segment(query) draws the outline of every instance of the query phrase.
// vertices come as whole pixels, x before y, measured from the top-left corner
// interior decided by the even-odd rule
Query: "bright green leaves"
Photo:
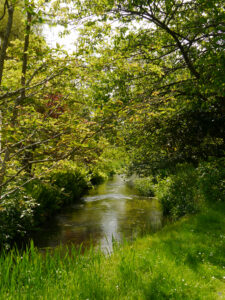
[[[65,26],[64,34],[70,33],[70,24],[79,26],[79,36],[74,54],[69,54],[58,44],[55,49],[50,49],[43,38],[38,36],[35,31],[30,34],[30,46],[27,52],[28,60],[26,73],[27,81],[26,99],[18,106],[15,133],[11,123],[15,102],[19,99],[20,91],[7,101],[2,109],[4,113],[4,146],[11,146],[13,142],[25,140],[21,145],[38,144],[33,153],[32,161],[49,160],[56,161],[71,155],[77,160],[88,159],[93,148],[98,148],[96,140],[104,134],[112,141],[124,143],[137,154],[139,164],[143,158],[145,165],[157,167],[188,159],[198,160],[205,145],[210,154],[223,152],[221,140],[224,132],[220,129],[223,119],[224,77],[224,4],[222,0],[214,1],[145,1],[138,0],[118,1],[110,0],[80,1],[52,1],[48,5],[41,0],[35,2],[32,7],[27,4],[33,17],[32,26],[43,23],[47,17],[49,22],[54,25],[58,23]],[[5,73],[1,90],[13,91],[21,88],[21,69],[23,57],[23,40],[13,38],[7,53],[9,59],[5,62]],[[13,163],[22,166],[22,160],[17,157]],[[34,167],[36,174],[41,173],[39,167]],[[18,148],[11,151],[17,155]],[[28,135],[34,131],[34,136]],[[200,146],[198,152],[197,142]]]
[[[100,1],[94,2],[94,10],[86,1],[82,2],[89,16],[101,6],[97,14],[99,20],[106,14],[115,21],[117,26],[112,27],[110,38],[102,29],[103,25],[96,22],[94,27],[88,33],[87,46],[94,43],[91,54],[92,58],[86,56],[83,50],[84,60],[90,64],[92,71],[96,70],[96,74],[92,79],[90,87],[94,101],[104,112],[115,109],[113,105],[119,101],[125,106],[115,122],[124,134],[127,144],[140,154],[139,158],[143,157],[144,164],[151,168],[151,164],[155,166],[164,166],[185,160],[197,160],[208,155],[222,155],[224,148],[217,142],[212,142],[213,137],[218,136],[224,140],[224,126],[219,126],[224,118],[224,48],[224,2],[220,0],[214,1],[144,1],[133,0],[129,1],[115,1],[110,9],[109,1]],[[85,42],[80,46],[86,46]],[[207,154],[203,147],[207,148]]]

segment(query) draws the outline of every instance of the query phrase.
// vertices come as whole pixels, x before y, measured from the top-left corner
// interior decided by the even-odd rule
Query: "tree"
[[[74,84],[66,78],[76,79],[77,73],[77,62],[74,57],[70,59],[65,51],[59,49],[50,49],[42,37],[37,36],[33,28],[42,21],[42,12],[45,8],[38,3],[35,4],[31,1],[25,1],[22,6],[20,2],[10,2],[6,0],[2,19],[7,18],[3,44],[0,52],[1,62],[0,66],[1,80],[0,109],[2,113],[1,123],[0,180],[0,195],[2,199],[34,178],[50,168],[56,162],[70,157],[77,147],[78,139],[80,144],[85,139],[86,133],[82,133],[82,125],[80,131],[76,131],[80,118],[80,113],[78,107],[82,106],[82,102],[74,101],[75,94],[72,90]],[[14,21],[14,11],[19,8],[24,17],[25,23],[23,40],[19,39],[10,40]],[[50,94],[56,95],[61,92],[60,102],[52,108],[48,109]],[[54,118],[54,110],[58,110],[59,106],[67,108]],[[40,166],[48,164],[48,168]],[[83,127],[87,128],[86,123]]]
[[[127,103],[128,118],[123,115],[123,119],[127,121],[126,142],[138,150],[140,160],[138,164],[142,169],[144,165],[151,169],[152,164],[157,167],[184,161],[191,161],[196,163],[202,159],[206,159],[210,156],[224,156],[225,148],[224,137],[225,139],[224,117],[225,101],[224,62],[225,56],[224,51],[225,23],[224,25],[225,7],[223,1],[181,1],[137,1],[130,0],[126,1],[95,1],[91,3],[87,1],[78,2],[78,10],[80,4],[80,15],[87,18],[85,29],[88,43],[82,42],[80,46],[89,44],[89,52],[98,53],[99,60],[104,61],[106,76],[116,79],[108,94],[112,100],[113,97]],[[118,28],[112,30],[112,37],[107,45],[107,27],[116,19]],[[138,121],[134,122],[135,117]]]
[[[47,45],[43,37],[36,35],[35,27],[46,18],[50,18],[50,14],[45,13],[45,2],[42,6],[31,1],[25,1],[21,8],[25,23],[23,39],[8,40],[5,49],[4,64],[2,64],[2,78],[0,100],[0,108],[3,114],[1,129],[1,147],[0,157],[1,161],[0,170],[0,194],[2,200],[22,187],[35,178],[44,178],[59,161],[68,160],[78,161],[89,166],[93,161],[97,160],[104,147],[99,143],[101,130],[108,124],[111,118],[112,110],[103,116],[95,104],[87,87],[89,83],[87,69],[84,62],[78,60],[77,55],[70,55],[58,46],[53,50]],[[14,18],[12,18],[12,25],[10,31],[13,27]],[[12,9],[16,9],[16,2]]]

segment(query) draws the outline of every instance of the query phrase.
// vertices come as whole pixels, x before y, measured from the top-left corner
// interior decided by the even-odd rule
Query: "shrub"
[[[49,177],[42,180],[37,180],[33,181],[26,186],[27,193],[30,193],[39,205],[35,210],[35,219],[37,223],[45,221],[48,217],[53,215],[57,210],[66,205],[73,203],[79,199],[86,191],[89,187],[87,174],[83,169],[79,168],[72,163],[65,163],[60,165],[50,173]]]
[[[194,168],[189,165],[181,165],[176,173],[164,179],[160,180],[156,187],[156,195],[161,202],[162,203],[164,215],[171,215],[174,220],[186,214],[196,212],[200,207],[201,197],[199,194],[197,184],[197,173]]]
[[[161,202],[163,207],[163,211],[165,215],[170,215],[176,219],[188,213],[196,212],[204,201],[212,202],[221,201],[225,201],[225,159],[219,159],[208,162],[201,162],[197,168],[187,164],[178,165],[176,173],[159,181],[155,187],[156,195]]]
[[[87,175],[86,171],[82,170],[83,169],[70,166],[72,167],[68,167],[54,171],[51,175],[51,182],[53,185],[61,190],[61,195],[63,203],[64,204],[69,204],[74,202],[78,200],[88,190],[89,186]]]
[[[90,178],[91,176],[90,180],[93,185],[97,185],[102,183],[108,179],[108,175],[107,177],[106,173],[103,172],[98,170],[92,170],[90,173]]]
[[[62,205],[62,194],[61,190],[57,187],[52,185],[48,182],[44,182],[40,180],[37,180],[31,183],[30,186],[32,196],[36,199],[36,201],[39,205],[35,210],[35,219],[36,223],[45,222],[46,218],[54,214]]]
[[[219,159],[209,162],[205,162],[201,163],[197,169],[198,177],[198,183],[199,189],[201,193],[206,201],[225,201],[225,159]]]
[[[153,178],[151,177],[146,177],[142,178],[139,178],[134,180],[134,187],[136,188],[140,195],[149,197],[153,197],[155,194],[154,189]]]
[[[34,199],[26,194],[23,190],[19,190],[6,197],[0,204],[0,247],[9,248],[11,243],[16,239],[22,237],[26,234],[27,230],[33,226],[34,218],[34,211],[38,205]]]

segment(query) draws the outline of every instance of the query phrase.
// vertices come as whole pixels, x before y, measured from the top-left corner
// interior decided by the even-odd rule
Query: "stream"
[[[85,249],[91,245],[99,247],[104,251],[112,252],[113,240],[120,242],[124,239],[131,240],[144,233],[152,233],[158,230],[162,227],[162,212],[159,204],[155,198],[150,198],[138,196],[134,189],[128,184],[122,175],[117,175],[111,180],[98,186],[89,192],[89,194],[82,198],[81,202],[72,206],[65,208],[52,220],[43,227],[33,238],[35,246],[42,249],[56,247],[60,245],[67,246],[74,243],[78,247],[82,244]]]

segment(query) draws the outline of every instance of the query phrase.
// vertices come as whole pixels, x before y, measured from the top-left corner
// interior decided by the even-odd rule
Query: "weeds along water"
[[[82,253],[82,249],[71,248],[67,252],[57,249],[41,253],[31,244],[27,250],[22,252],[14,249],[10,252],[1,254],[0,261],[1,278],[0,283],[0,299],[139,299],[223,299],[225,295],[225,222],[224,214],[225,204],[218,204],[213,207],[204,209],[204,211],[194,216],[183,218],[175,224],[168,225],[156,234],[138,238],[132,243],[114,244],[114,252],[109,256],[93,248]]]

